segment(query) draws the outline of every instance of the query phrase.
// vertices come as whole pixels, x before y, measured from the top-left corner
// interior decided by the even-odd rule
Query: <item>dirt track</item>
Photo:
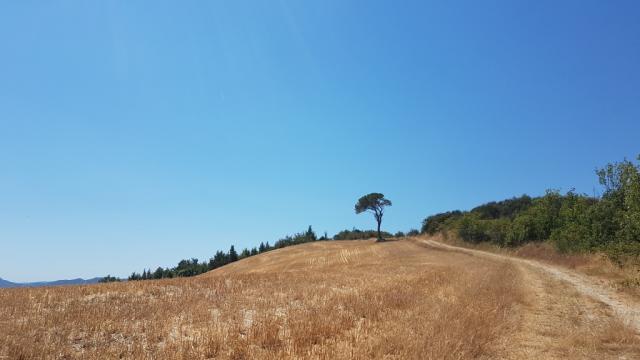
[[[565,269],[559,267],[532,260],[518,258],[476,250],[458,247],[430,240],[425,240],[425,243],[436,248],[466,253],[487,258],[493,258],[511,261],[529,268],[540,270],[557,279],[570,284],[580,293],[599,301],[609,306],[612,310],[624,323],[640,332],[640,307],[621,297],[622,296],[586,277],[573,271]]]

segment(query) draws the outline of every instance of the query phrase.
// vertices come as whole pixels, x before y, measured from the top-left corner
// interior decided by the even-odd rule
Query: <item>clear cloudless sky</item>
[[[356,198],[368,192],[382,192],[395,203],[386,213],[382,227],[392,232],[419,227],[424,216],[452,209],[468,209],[481,203],[522,194],[540,195],[549,187],[592,194],[598,187],[594,168],[640,154],[640,3],[636,1],[283,1],[20,1],[0,3],[0,278],[22,281],[128,274],[157,266],[174,266],[182,258],[207,259],[218,249],[250,247],[312,226],[320,234],[353,227],[374,228],[374,217],[353,213]]]

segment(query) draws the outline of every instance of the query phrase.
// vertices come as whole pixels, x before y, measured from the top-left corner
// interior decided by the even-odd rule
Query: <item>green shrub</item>
[[[334,234],[333,240],[364,240],[373,238],[377,237],[377,231],[373,230],[361,230],[353,228],[352,230],[345,230],[341,231],[335,235]],[[384,238],[389,238],[394,236],[387,232],[382,231],[380,235]]]
[[[591,250],[593,247],[590,241],[590,233],[588,227],[577,223],[570,223],[563,227],[555,230],[554,230],[551,235],[550,239],[558,250],[563,253],[570,252],[582,252]]]
[[[504,218],[513,218],[519,213],[531,207],[532,203],[532,198],[527,195],[523,195],[520,197],[516,197],[496,202],[490,202],[479,206],[471,210],[471,213],[478,215],[480,219],[486,220]]]
[[[610,243],[605,246],[604,249],[605,254],[615,263],[620,266],[625,266],[623,265],[629,264],[640,265],[640,242],[632,242],[618,241],[616,242]]]
[[[476,243],[487,241],[490,239],[486,231],[486,224],[476,216],[469,214],[464,215],[459,222],[458,235],[465,241]]]
[[[407,236],[417,236],[421,233],[416,229],[412,229],[407,232]]]
[[[426,234],[433,235],[438,232],[446,230],[448,224],[450,224],[457,219],[461,218],[463,213],[457,210],[455,211],[442,213],[430,216],[424,219],[422,223],[421,232]]]
[[[440,232],[446,235],[449,230],[454,230],[462,240],[475,243],[487,241],[503,246],[517,246],[534,241],[550,241],[562,252],[578,252],[603,250],[615,261],[620,262],[624,259],[635,259],[639,253],[640,245],[640,166],[626,159],[618,163],[612,163],[596,171],[600,182],[604,189],[602,197],[598,198],[576,193],[572,190],[563,195],[557,190],[548,190],[544,196],[533,198],[526,195],[516,198],[483,204],[468,212],[454,211],[429,216],[422,222],[422,233],[433,234]]]
[[[507,237],[510,230],[511,222],[507,219],[496,219],[494,220],[486,221],[486,233],[490,241],[501,246],[507,246]]]

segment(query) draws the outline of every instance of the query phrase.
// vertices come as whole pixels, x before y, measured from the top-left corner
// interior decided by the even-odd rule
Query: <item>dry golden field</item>
[[[329,359],[375,359],[570,358],[640,358],[640,341],[634,332],[615,319],[606,307],[573,291],[570,286],[521,265],[428,246],[417,238],[381,243],[369,241],[343,241],[319,242],[282,249],[249,258],[194,278],[50,288],[0,289],[0,359],[271,359],[294,358]]]

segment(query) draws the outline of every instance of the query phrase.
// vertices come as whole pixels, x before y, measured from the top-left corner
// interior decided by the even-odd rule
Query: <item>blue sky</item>
[[[216,250],[256,245],[313,226],[319,233],[375,226],[372,216],[355,214],[352,207],[359,196],[371,191],[382,192],[394,202],[382,224],[389,231],[416,229],[426,215],[452,209],[467,209],[480,203],[526,193],[540,195],[546,188],[575,189],[591,194],[597,183],[593,168],[640,153],[640,29],[638,1],[467,1],[233,1],[93,1],[13,1],[0,5],[0,277],[18,281],[43,280],[108,274],[125,276],[144,267],[173,266],[182,258],[209,258]]]

